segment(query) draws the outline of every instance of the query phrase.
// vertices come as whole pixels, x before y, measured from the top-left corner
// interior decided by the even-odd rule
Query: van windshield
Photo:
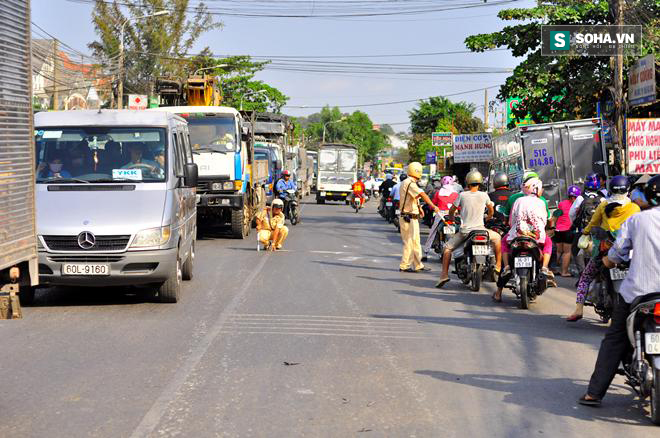
[[[164,128],[96,127],[82,127],[40,128],[36,127],[35,132],[36,160],[37,164],[36,175],[37,183],[119,182],[128,180],[138,182],[162,182],[166,180],[167,170],[167,150],[166,133]]]
[[[209,116],[205,114],[198,115],[194,114],[190,114],[185,118],[188,120],[190,137],[193,152],[197,151],[208,150],[219,152],[234,152],[237,148],[237,138],[235,117],[229,116],[224,117],[216,116]]]

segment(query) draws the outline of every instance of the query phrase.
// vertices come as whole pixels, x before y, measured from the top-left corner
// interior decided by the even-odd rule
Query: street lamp
[[[124,70],[124,39],[125,25],[130,21],[136,21],[141,19],[153,17],[157,16],[170,15],[172,11],[166,10],[163,10],[150,14],[138,17],[130,18],[125,19],[121,26],[120,35],[119,60],[119,74],[118,97],[118,109],[122,109],[123,105],[123,78]]]
[[[212,66],[201,68],[194,71],[193,76],[196,76],[198,72],[205,70],[228,67],[230,65],[226,64],[220,64]]]
[[[254,95],[267,93],[267,91],[265,90],[256,90],[247,93],[241,96],[239,109],[242,110],[243,110],[243,98],[249,96]]]
[[[337,120],[333,121],[326,122],[323,126],[322,144],[326,143],[325,142],[326,128],[328,124],[337,123],[346,120],[346,117],[344,116]]]

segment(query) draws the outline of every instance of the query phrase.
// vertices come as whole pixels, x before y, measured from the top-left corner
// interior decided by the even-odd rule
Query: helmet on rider
[[[417,162],[413,162],[408,165],[407,171],[408,175],[416,179],[420,179],[422,176],[423,171],[423,167],[421,163]]]
[[[595,190],[599,190],[601,188],[600,183],[600,181],[597,174],[595,173],[590,173],[586,175],[585,180],[585,184],[584,182],[585,189]]]
[[[484,183],[483,182],[483,177],[481,173],[477,170],[472,170],[467,174],[466,179],[466,185],[469,186],[475,185]]]
[[[291,176],[291,175],[290,171],[286,170],[285,169],[282,173],[283,178],[285,176]]]
[[[523,183],[527,181],[532,178],[539,178],[539,175],[534,171],[525,171],[523,175]]]
[[[508,187],[509,183],[507,174],[503,172],[497,172],[493,177],[493,185],[495,189],[502,187]]]
[[[615,175],[611,180],[609,184],[609,189],[612,194],[625,194],[629,191],[630,187],[630,182],[626,176],[620,175]]]
[[[542,181],[538,178],[531,178],[526,181],[523,186],[523,192],[527,195],[535,195],[538,197],[540,197],[542,190]]]
[[[581,194],[581,190],[578,186],[574,185],[572,185],[568,188],[568,192],[567,192],[569,197],[574,197],[576,198],[580,196]]]
[[[284,206],[284,204],[282,200],[278,198],[272,201],[272,208],[278,208],[282,209]]]
[[[656,175],[648,181],[644,189],[644,194],[649,204],[654,207],[660,206],[660,175]]]
[[[394,176],[393,174],[389,173],[387,173],[386,176],[386,180],[392,180]]]
[[[454,180],[453,177],[449,176],[444,176],[441,181],[443,187],[444,186],[448,185],[452,185],[454,184]]]
[[[402,182],[406,179],[407,179],[408,175],[405,173],[401,173],[399,176],[399,181]]]

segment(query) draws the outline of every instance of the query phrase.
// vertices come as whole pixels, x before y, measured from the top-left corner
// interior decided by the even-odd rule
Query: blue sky
[[[509,7],[528,7],[535,4],[533,0],[523,0],[507,5],[430,13],[426,15],[374,17],[354,19],[300,19],[220,17],[225,27],[204,35],[199,39],[195,51],[207,46],[216,54],[245,54],[257,56],[292,55],[349,55],[442,52],[466,49],[463,43],[466,36],[499,30],[506,24],[495,16],[498,10]],[[360,77],[329,73],[319,74],[296,72],[262,71],[256,77],[277,87],[290,97],[289,104],[297,106],[345,105],[399,101],[460,92],[503,83],[508,74],[490,74],[423,77]],[[32,20],[65,43],[87,53],[86,45],[96,37],[90,20],[92,6],[63,0],[32,0]],[[513,68],[520,62],[506,51],[478,54],[460,54],[397,58],[370,58],[365,62]],[[394,123],[407,122],[409,110],[415,106],[414,102],[362,108],[377,123]],[[450,98],[483,105],[483,91]],[[308,114],[319,110],[307,108],[285,108],[283,112],[296,116]],[[489,100],[497,94],[497,88],[489,89]],[[395,130],[406,130],[408,125],[395,125]],[[345,108],[346,113],[361,108]],[[476,115],[484,117],[481,109]]]

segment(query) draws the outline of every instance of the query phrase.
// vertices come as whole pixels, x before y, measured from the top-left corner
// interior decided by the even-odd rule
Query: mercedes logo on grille
[[[78,245],[84,250],[88,250],[94,247],[96,243],[96,238],[93,233],[86,231],[79,233],[77,240]]]

